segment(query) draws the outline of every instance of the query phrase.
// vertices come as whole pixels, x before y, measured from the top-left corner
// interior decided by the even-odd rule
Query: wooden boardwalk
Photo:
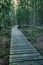
[[[23,34],[24,33],[20,32],[20,31],[16,26],[12,28],[12,33],[11,40],[10,53],[9,61],[9,65],[43,65],[43,59],[41,55],[40,56],[40,52],[39,54],[38,52],[33,46],[26,38]]]

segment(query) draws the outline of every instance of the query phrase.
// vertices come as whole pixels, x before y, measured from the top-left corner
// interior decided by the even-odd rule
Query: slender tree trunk
[[[34,26],[36,22],[36,1],[34,1],[34,12],[33,21]]]
[[[41,0],[40,1],[40,25],[42,25],[43,23],[43,1]]]

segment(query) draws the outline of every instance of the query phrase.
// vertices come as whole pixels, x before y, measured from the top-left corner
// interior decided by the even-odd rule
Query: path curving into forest
[[[12,28],[12,33],[11,40],[10,53],[9,61],[9,65],[43,65],[43,59],[39,52],[35,49],[33,45],[28,41],[24,35],[17,27],[18,26],[16,26]]]

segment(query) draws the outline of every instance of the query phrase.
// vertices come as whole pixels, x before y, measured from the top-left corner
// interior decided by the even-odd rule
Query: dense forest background
[[[14,0],[0,0],[0,24],[1,26],[9,26],[14,23],[14,24],[19,24],[19,25],[36,25],[36,26],[43,26],[43,0],[16,0],[16,2]],[[17,4],[16,7],[15,4]],[[15,2],[15,3],[14,2]],[[17,3],[16,2],[17,2]],[[16,9],[16,10],[15,10]]]
[[[17,15],[17,20],[18,24],[25,25],[31,25],[42,26],[43,24],[43,0],[18,0],[18,4]]]

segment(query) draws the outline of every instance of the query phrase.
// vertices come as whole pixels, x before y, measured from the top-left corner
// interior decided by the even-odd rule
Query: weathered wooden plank
[[[23,34],[24,33],[21,33],[19,29],[17,27],[13,27],[15,28],[12,28],[12,33],[11,40],[10,53],[9,61],[9,65],[41,65],[43,64],[42,61],[43,63],[43,59],[39,52],[33,47],[33,46],[26,38]],[[26,61],[26,62],[25,63],[25,61]],[[35,61],[35,62],[34,63],[34,61]],[[37,61],[37,62],[36,63],[36,61]],[[21,62],[21,63],[20,64],[20,62]],[[22,64],[22,63],[23,63],[24,64]]]

